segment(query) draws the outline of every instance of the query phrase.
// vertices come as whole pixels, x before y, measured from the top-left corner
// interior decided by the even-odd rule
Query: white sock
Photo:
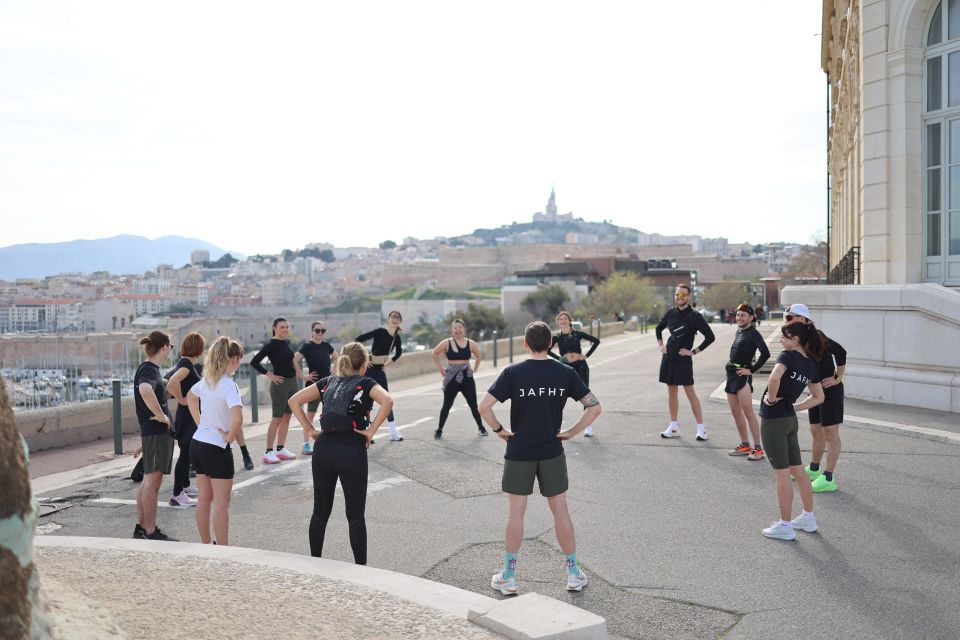
[[[705,432],[705,425],[701,423],[699,423],[698,422],[697,427],[698,432],[702,433]]]
[[[676,421],[671,421],[669,427],[670,430],[678,430],[678,422]]]
[[[805,517],[809,517],[813,518],[814,517],[814,513],[813,512],[803,511],[802,514]]]
[[[785,520],[781,519],[780,522],[781,525],[792,528],[792,522],[788,520]]]
[[[399,432],[397,428],[397,425],[395,421],[388,421],[388,425],[391,433],[391,437],[395,438],[399,436]]]

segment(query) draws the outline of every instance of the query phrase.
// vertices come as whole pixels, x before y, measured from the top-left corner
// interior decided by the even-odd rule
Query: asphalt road
[[[564,591],[564,560],[557,547],[547,502],[535,494],[530,501],[518,571],[521,591],[537,591],[606,616],[612,638],[758,638],[762,637],[959,638],[960,630],[960,539],[957,527],[960,510],[960,447],[848,426],[841,429],[845,451],[837,472],[840,492],[816,495],[815,508],[821,531],[787,542],[764,539],[759,531],[777,517],[772,473],[767,461],[753,462],[726,455],[738,439],[725,404],[707,399],[721,381],[733,329],[719,326],[716,344],[695,359],[695,374],[711,440],[696,443],[692,415],[681,393],[680,439],[664,440],[657,435],[666,425],[666,389],[657,382],[659,356],[652,334],[615,336],[604,341],[591,361],[592,387],[604,408],[593,439],[580,438],[566,445],[571,484],[569,493],[581,561],[592,582],[580,595]],[[406,439],[400,444],[381,439],[370,451],[370,491],[367,506],[369,564],[443,582],[490,596],[489,579],[502,562],[506,501],[499,489],[504,444],[497,437],[478,437],[465,403],[459,400],[440,441],[432,438],[441,401],[439,374],[395,383],[396,413]],[[231,511],[231,543],[308,555],[307,529],[313,502],[309,459],[238,473]],[[134,486],[128,479],[108,477],[46,493],[65,508],[40,519],[48,535],[129,536],[135,522]],[[352,562],[342,500],[338,499],[327,531],[325,556]],[[198,542],[192,510],[162,508],[158,518],[163,529],[179,539]],[[488,361],[477,382],[485,390],[495,375]],[[808,450],[810,440],[805,421],[801,419],[801,444]],[[570,402],[566,417],[571,424],[581,409]],[[299,431],[291,431],[289,449],[303,442]],[[251,451],[261,451],[263,436],[251,437]],[[169,498],[170,479],[166,481],[160,498]],[[499,405],[497,414],[507,420],[508,407]]]

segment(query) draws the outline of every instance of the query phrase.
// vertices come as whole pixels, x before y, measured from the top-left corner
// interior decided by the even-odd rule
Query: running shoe
[[[580,592],[589,582],[587,576],[581,569],[577,574],[571,574],[568,572],[566,589],[569,591],[573,591]]]
[[[762,534],[766,537],[775,539],[790,540],[795,540],[796,536],[792,524],[785,524],[779,520],[774,522],[768,527],[762,530]]]
[[[594,432],[592,426],[588,426],[585,431],[584,435],[586,436],[584,437],[592,437],[594,436]]]
[[[805,470],[810,480],[813,481],[822,475],[823,472],[819,469],[815,471],[811,470],[809,463],[805,468]]]
[[[487,436],[489,435],[487,430],[482,426],[481,425],[478,429],[480,437],[481,436]]]
[[[750,452],[746,459],[750,460],[755,461],[764,459],[765,455],[764,450],[760,447],[754,447]]]
[[[739,444],[737,447],[729,452],[728,455],[733,456],[748,456],[752,451],[751,447],[748,445]]]
[[[284,447],[276,451],[276,457],[282,460],[292,460],[297,459],[295,455]]]
[[[680,437],[678,429],[672,429],[669,427],[659,435],[663,438],[671,438]]]
[[[133,535],[133,539],[144,539],[146,536],[146,532],[144,528],[141,524],[137,523],[135,527]]]
[[[187,507],[196,506],[197,500],[189,496],[182,490],[180,494],[172,496],[168,503],[172,507]]]
[[[435,439],[441,439],[442,437],[442,431],[439,429],[435,431],[434,436]]]
[[[195,469],[194,469],[192,465],[191,466],[189,470],[189,477],[191,478],[195,478],[197,474]]]
[[[696,438],[697,441],[706,441],[710,438],[707,434],[705,429],[703,430],[698,430],[698,432]]]
[[[812,533],[817,531],[818,527],[815,518],[813,514],[805,515],[807,514],[802,514],[792,520],[791,523],[794,529],[799,529],[803,531]]]
[[[302,447],[302,455],[308,456],[313,454],[313,448],[311,442],[305,442]]]
[[[154,532],[150,534],[145,534],[145,539],[151,540],[162,541],[180,541],[165,534],[160,530],[159,526],[157,526]]]
[[[250,471],[255,469],[254,464],[252,458],[249,456],[243,456],[243,463],[244,469]]]
[[[391,436],[390,440],[394,442],[398,442],[404,440],[403,436],[398,434],[394,435]]]
[[[191,485],[182,489],[189,497],[193,498],[197,498],[199,494],[199,489]]]
[[[827,480],[825,475],[820,475],[812,483],[812,489],[814,493],[827,492],[835,492],[838,488],[835,480]]]
[[[275,452],[269,451],[264,454],[261,459],[264,464],[276,464],[280,462],[280,459]]]
[[[499,592],[504,595],[515,595],[517,592],[516,576],[507,579],[503,579],[502,572],[498,573],[493,575],[491,581],[491,588]]]

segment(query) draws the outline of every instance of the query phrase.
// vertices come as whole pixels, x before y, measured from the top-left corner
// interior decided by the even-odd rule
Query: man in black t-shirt
[[[517,592],[515,573],[517,557],[523,538],[523,520],[528,496],[532,494],[535,478],[553,513],[558,542],[567,559],[567,590],[580,591],[588,582],[576,559],[574,530],[566,499],[568,481],[562,441],[570,439],[585,430],[601,413],[599,402],[573,369],[547,356],[553,334],[548,325],[537,320],[526,327],[524,343],[531,356],[528,360],[508,366],[489,389],[479,406],[481,415],[492,431],[507,442],[501,490],[508,494],[509,509],[507,527],[504,569],[492,577],[491,587],[506,595]],[[561,430],[563,409],[568,397],[584,405],[585,409],[573,427]],[[510,429],[502,426],[493,412],[494,404],[510,399]]]

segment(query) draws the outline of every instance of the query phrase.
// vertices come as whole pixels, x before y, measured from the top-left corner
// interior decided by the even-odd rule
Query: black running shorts
[[[725,391],[728,394],[736,394],[748,384],[749,384],[751,393],[753,392],[752,380],[752,376],[728,375],[726,380]]]
[[[810,408],[808,411],[809,420],[811,424],[818,424],[822,426],[834,426],[843,423],[844,401],[843,385],[841,384],[830,388],[824,389],[825,398],[823,404]]]
[[[192,440],[190,447],[190,462],[198,474],[202,474],[214,479],[234,479],[234,460],[231,447],[222,448],[213,444]]]
[[[663,355],[659,375],[659,382],[669,385],[689,386],[694,384],[692,358],[690,357],[683,357],[679,359],[670,359]]]

